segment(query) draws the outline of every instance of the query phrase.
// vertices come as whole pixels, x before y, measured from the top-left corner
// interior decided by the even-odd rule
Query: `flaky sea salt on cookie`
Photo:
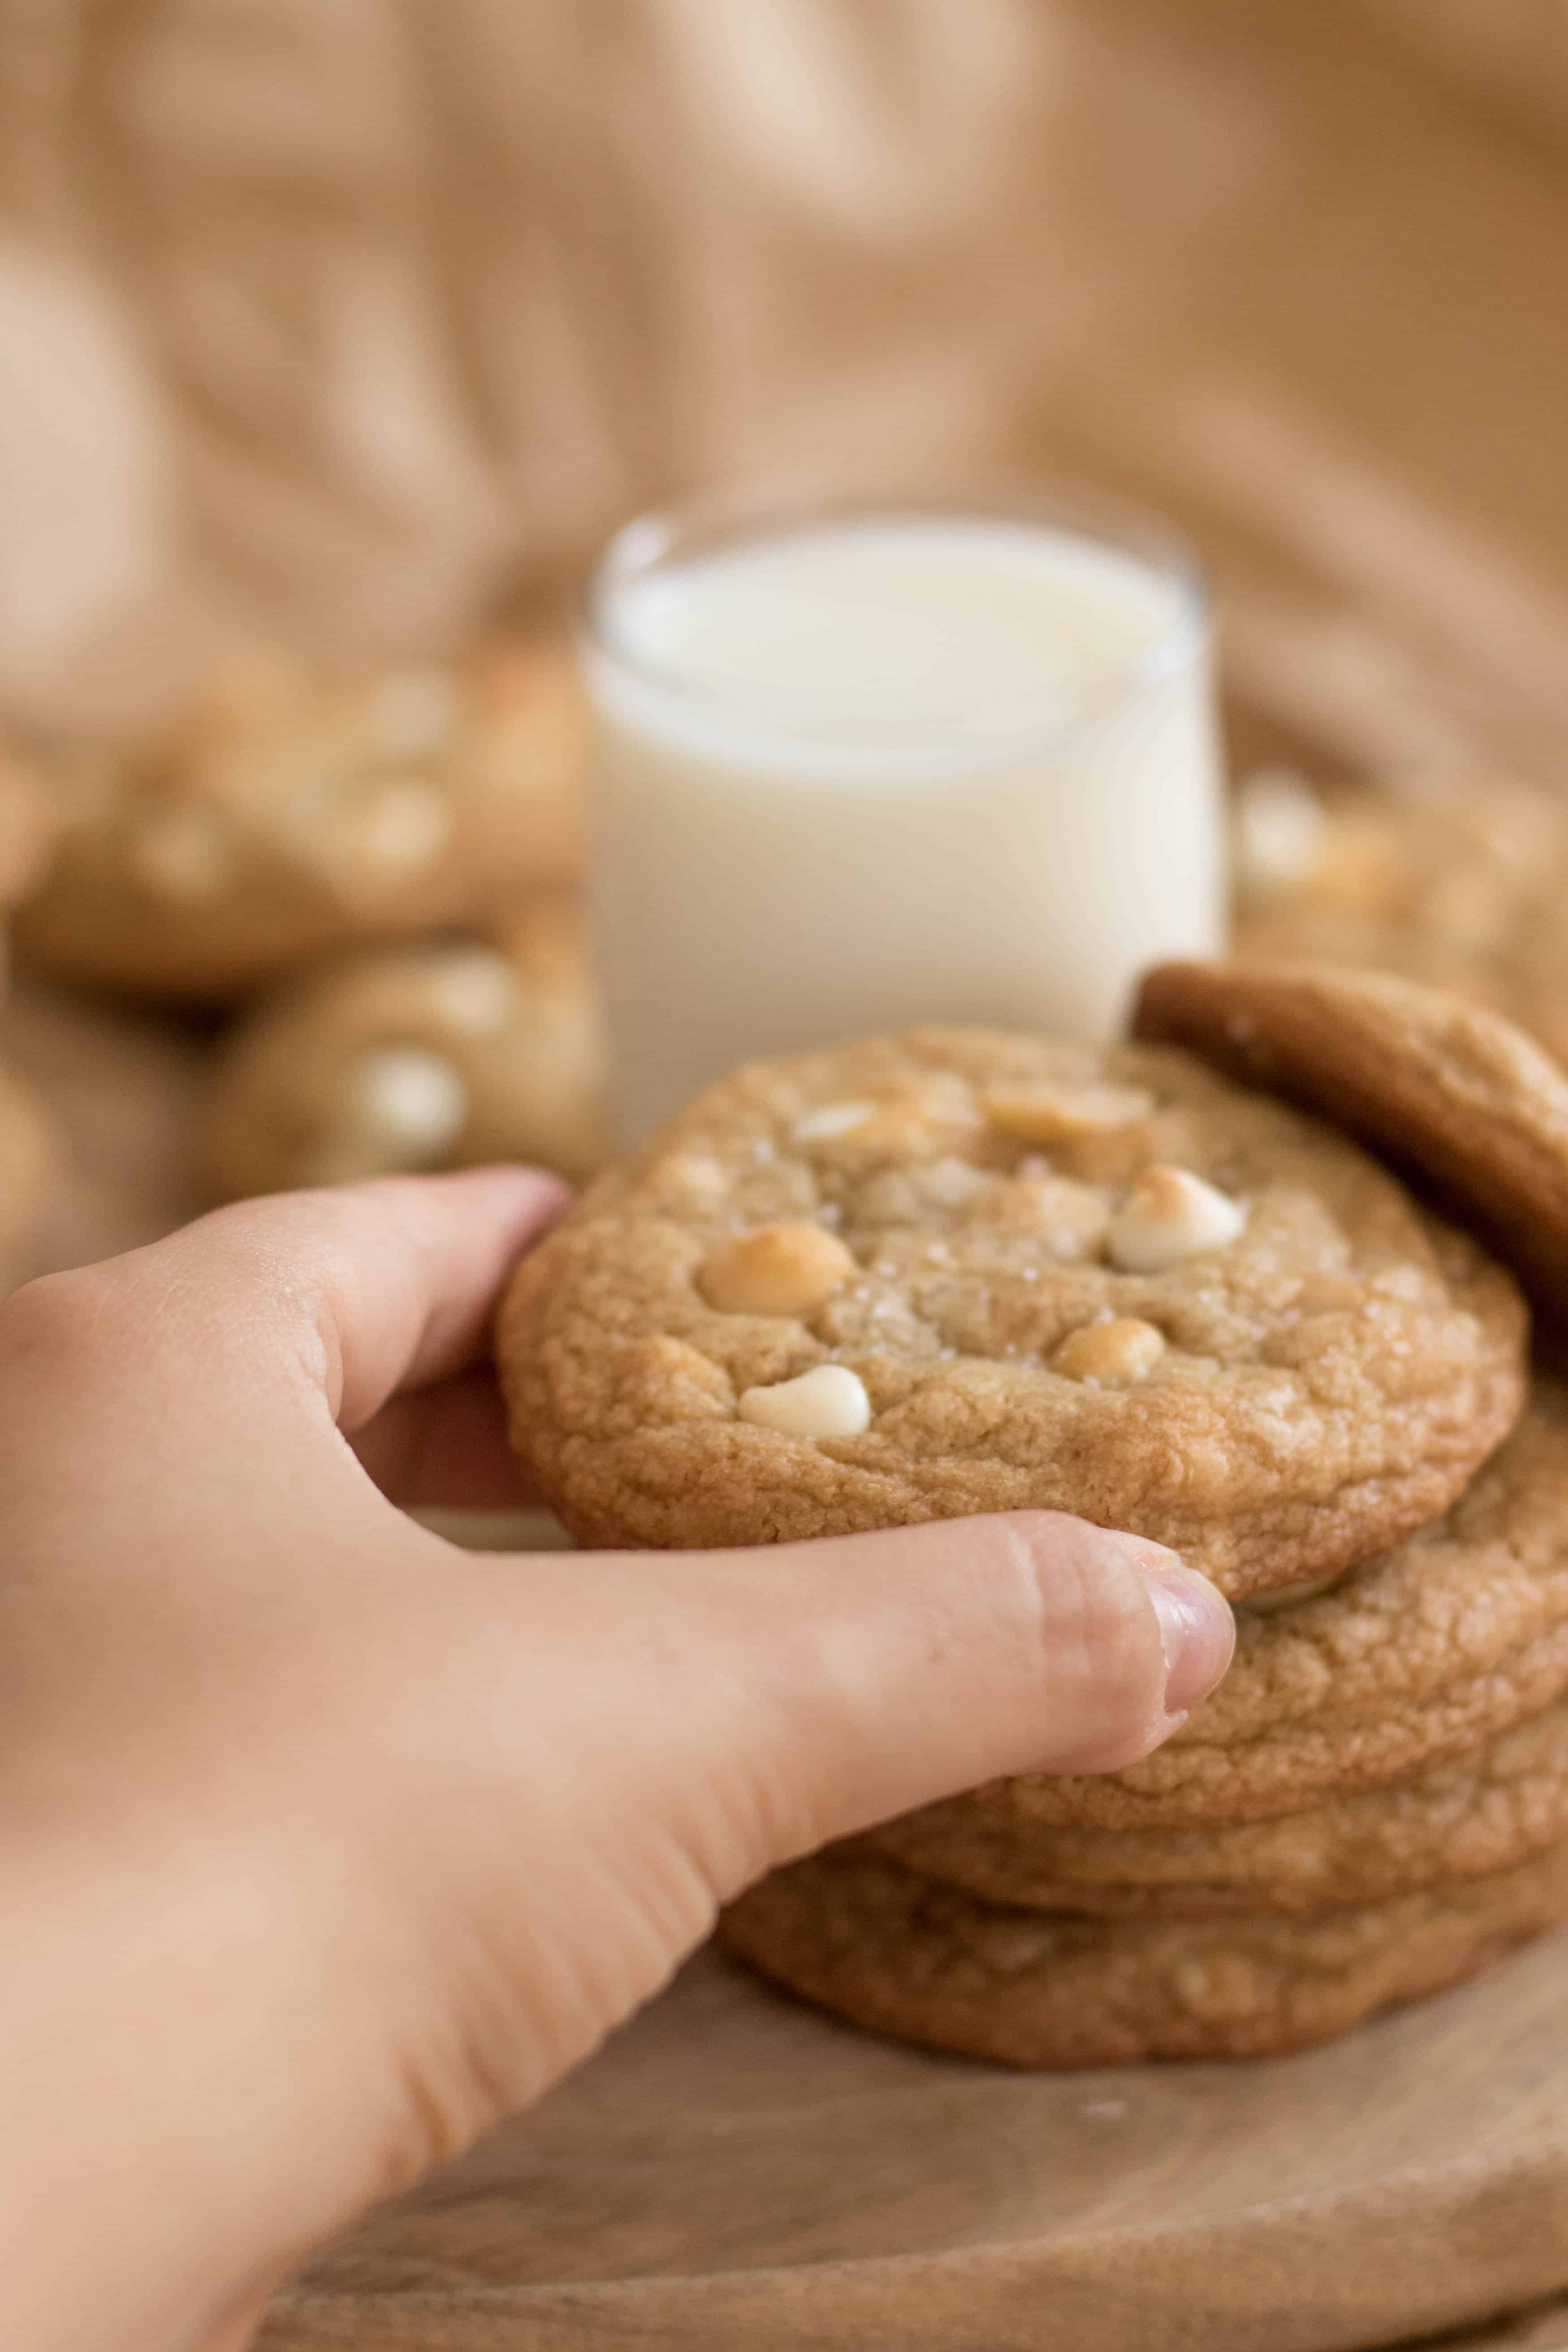
[[[1091,1051],[985,1031],[928,1031],[747,1068],[706,1094],[591,1194],[519,1272],[504,1308],[497,1348],[516,1439],[551,1504],[584,1542],[657,1547],[777,1541],[1000,1509],[1059,1508],[1171,1544],[1234,1596],[1333,1573],[1391,1545],[1446,1507],[1513,1423],[1524,1397],[1525,1313],[1510,1278],[1472,1241],[1419,1208],[1390,1173],[1337,1133],[1170,1050]]]

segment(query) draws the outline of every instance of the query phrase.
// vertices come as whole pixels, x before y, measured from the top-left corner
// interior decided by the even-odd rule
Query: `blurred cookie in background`
[[[556,898],[531,907],[494,942],[455,939],[345,956],[302,978],[264,1003],[226,1043],[213,1076],[199,1149],[206,1189],[217,1200],[310,1184],[510,1160],[536,1161],[574,1179],[591,1173],[605,1154],[602,1033],[573,907]]]
[[[210,1039],[143,1010],[110,1004],[24,980],[7,1001],[1,1036],[6,1066],[43,1100],[64,1144],[47,1172],[47,1200],[21,1273],[44,1272],[92,1261],[157,1240],[201,1209],[192,1177],[192,1132],[213,1048]]]
[[[1538,785],[1500,776],[1479,776],[1393,793],[1357,788],[1322,792],[1290,770],[1265,770],[1246,780],[1235,799],[1233,846],[1237,892],[1236,952],[1250,959],[1307,958],[1376,968],[1470,994],[1507,1013],[1563,1060],[1568,1053],[1568,802]]]
[[[17,930],[23,958],[44,975],[155,998],[228,1001],[333,950],[454,925],[475,925],[531,889],[568,879],[574,870],[583,711],[570,652],[559,642],[520,642],[487,646],[457,664],[394,667],[351,682],[326,682],[272,652],[235,656],[163,735],[132,753],[62,757],[49,771],[62,824],[57,860]]]

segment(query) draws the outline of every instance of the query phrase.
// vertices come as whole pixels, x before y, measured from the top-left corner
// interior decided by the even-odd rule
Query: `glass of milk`
[[[595,725],[593,914],[624,1139],[632,1141],[735,1062],[931,1021],[1008,1025],[1092,1041],[1117,1031],[1140,970],[1163,958],[1218,952],[1225,919],[1224,839],[1208,614],[1198,575],[1179,551],[1091,530],[1059,509],[981,503],[796,510],[714,507],[634,522],[610,546],[590,589],[586,663]]]

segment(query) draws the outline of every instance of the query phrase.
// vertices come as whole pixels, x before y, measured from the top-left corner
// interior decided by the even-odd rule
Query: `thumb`
[[[621,1823],[652,1825],[679,1846],[718,1901],[777,1863],[893,1814],[1003,1774],[1111,1770],[1151,1751],[1223,1675],[1234,1647],[1234,1619],[1219,1591],[1161,1546],[1061,1515],[1026,1513],[945,1522],[796,1546],[685,1555],[598,1555],[571,1582],[572,1647],[594,1657],[597,1706],[613,1705],[617,1738],[596,1748],[597,1798]]]
[[[331,1865],[344,1850],[380,1859],[363,1882],[392,1892],[371,1910],[374,1951],[435,1955],[436,1978],[395,1960],[404,2082],[416,2084],[417,2162],[451,2152],[555,2078],[658,1987],[710,1928],[716,1908],[772,1866],[878,1821],[1001,1774],[1113,1769],[1154,1748],[1222,1675],[1231,1654],[1234,1621],[1219,1592],[1160,1546],[1064,1516],[1029,1513],[951,1521],[809,1544],[679,1554],[463,1555],[410,1528],[401,1557],[438,1572],[376,1577],[386,1607],[367,1612],[359,1586],[346,1622],[355,1669],[330,1679],[329,1768],[301,1742],[292,1680],[288,1750],[312,1823],[327,1819]]]

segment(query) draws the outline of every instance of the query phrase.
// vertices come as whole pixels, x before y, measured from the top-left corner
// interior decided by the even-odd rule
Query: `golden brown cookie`
[[[1511,1425],[1522,1402],[1522,1316],[1512,1285],[1470,1240],[1416,1206],[1394,1178],[1337,1133],[1175,1053],[1121,1047],[1104,1054],[987,1031],[934,1030],[749,1067],[708,1093],[592,1193],[519,1272],[502,1314],[498,1351],[516,1441],[549,1502],[584,1542],[649,1547],[772,1542],[999,1509],[1058,1507],[1173,1545],[1235,1596],[1333,1572],[1384,1549],[1447,1507]]]
[[[1518,1271],[1550,1315],[1568,1316],[1568,1075],[1527,1035],[1504,1017],[1447,991],[1429,989],[1389,974],[1297,963],[1172,963],[1150,971],[1141,988],[1132,1025],[1145,1041],[1180,1045],[1231,1076],[1285,1096],[1346,1128],[1436,1195]]]
[[[1238,1609],[1237,1653],[1226,1679],[1168,1743],[1140,1762],[1107,1776],[1023,1777],[990,1783],[953,1802],[963,1814],[995,1823],[987,1834],[1026,1841],[1055,1827],[1156,1833],[1273,1819],[1430,1769],[1548,1706],[1568,1685],[1568,1391],[1542,1378],[1517,1430],[1445,1517],[1319,1596],[1269,1611]]]
[[[1458,990],[1506,1013],[1562,1059],[1568,1055],[1568,938],[1560,913],[1568,893],[1568,805],[1561,793],[1514,779],[1481,773],[1393,792],[1342,788],[1323,793],[1290,772],[1262,772],[1241,787],[1235,808],[1235,864],[1239,889],[1235,952],[1258,960],[1321,960],[1394,971],[1412,980]]]
[[[222,1048],[211,1081],[200,1145],[209,1191],[218,1200],[310,1184],[508,1160],[532,1160],[578,1179],[604,1158],[603,1055],[598,1016],[573,908],[554,900],[533,907],[493,943],[467,939],[358,952],[321,968],[264,1003]]]
[[[1510,1871],[1375,1904],[1317,1914],[1243,1913],[1218,1919],[1091,1919],[1006,1907],[929,1881],[884,1856],[832,1850],[777,1871],[731,1906],[720,1927],[724,1944],[781,1984],[858,2022],[901,2038],[1026,2068],[1069,2069],[1152,2060],[1250,2056],[1285,2053],[1327,2039],[1385,2008],[1417,1999],[1468,1976],[1515,1944],[1568,1915],[1568,1846],[1558,1845]]]
[[[568,877],[574,866],[582,719],[569,656],[551,646],[492,649],[462,667],[394,669],[358,682],[330,686],[271,657],[236,664],[168,736],[128,760],[80,761],[58,780],[66,826],[50,879],[25,910],[17,939],[30,964],[57,977],[168,998],[225,1000],[311,956],[447,924],[472,924],[535,887]]]
[[[1241,1910],[1299,1911],[1366,1904],[1508,1869],[1568,1837],[1568,1701],[1560,1699],[1544,1711],[1409,1781],[1358,1793],[1272,1820],[1119,1833],[1030,1822],[1019,1812],[954,1799],[889,1822],[857,1843],[931,1876],[1004,1905],[1098,1916],[1211,1916]]]

